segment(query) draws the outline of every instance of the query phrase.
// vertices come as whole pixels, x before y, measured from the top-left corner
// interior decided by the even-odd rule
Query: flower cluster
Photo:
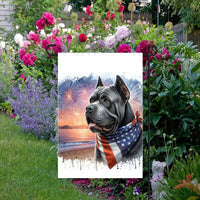
[[[90,11],[90,7],[91,6],[87,5],[86,10],[87,15],[92,16],[94,12]]]
[[[49,25],[54,25],[56,22],[56,20],[52,14],[47,12],[44,12],[42,17],[41,18],[41,19],[36,21],[36,25],[39,31],[40,30],[41,30],[45,28],[46,27],[51,26]]]
[[[156,56],[157,59],[160,60],[164,60],[168,61],[169,57],[170,59],[170,54],[167,48],[168,47],[164,47],[164,48],[161,54],[157,53]]]
[[[29,66],[34,66],[35,64],[35,62],[37,58],[33,53],[27,53],[25,48],[24,48],[20,50],[19,55],[20,55],[20,59],[22,60],[24,65],[26,66],[31,65]]]

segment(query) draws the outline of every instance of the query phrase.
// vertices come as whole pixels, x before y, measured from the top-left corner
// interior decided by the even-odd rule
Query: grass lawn
[[[71,181],[67,179],[57,179],[57,151],[54,147],[51,151],[50,148],[54,145],[50,141],[46,141],[38,139],[33,135],[23,133],[19,127],[14,124],[14,120],[4,116],[5,115],[0,115],[0,199],[5,200],[29,200],[27,199],[36,200],[60,200],[58,199],[67,200],[91,200],[92,198],[85,194],[73,188]]]

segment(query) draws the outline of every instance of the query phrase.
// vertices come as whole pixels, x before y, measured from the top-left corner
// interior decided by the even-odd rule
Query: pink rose
[[[114,14],[109,11],[108,10],[106,17],[108,20],[114,20],[115,16],[115,14]]]
[[[39,45],[41,41],[40,42],[39,35],[35,34],[36,33],[32,31],[31,30],[27,36],[27,39],[30,40],[31,40],[37,45]]]
[[[56,20],[52,14],[53,13],[44,12],[43,15],[44,19],[45,18],[47,26],[52,25],[54,25],[56,22]]]
[[[43,16],[41,19],[36,21],[36,25],[40,31],[41,30],[45,27],[45,19]]]
[[[131,47],[127,44],[122,44],[118,47],[117,52],[118,53],[131,53]]]
[[[56,19],[54,17],[51,13],[44,12],[42,17],[41,18],[41,19],[36,21],[36,26],[37,26],[39,30],[41,30],[45,27],[48,27],[50,25],[54,25],[56,23]]]
[[[75,30],[80,30],[80,25],[75,25]]]
[[[107,37],[105,43],[106,48],[108,49],[112,49],[114,46],[115,48],[115,46],[117,43],[117,41],[114,35]]]
[[[20,50],[19,54],[20,56],[21,61],[22,60],[24,55],[26,54],[26,50],[24,48]]]
[[[61,38],[56,38],[54,44],[57,46],[53,46],[52,49],[53,49],[55,53],[59,53],[63,51],[63,43]]]
[[[86,42],[87,38],[88,37],[84,34],[80,34],[79,37],[79,41],[82,42]]]
[[[45,38],[47,39],[42,40],[42,49],[43,47],[46,51],[47,46],[51,44],[51,40],[50,42],[49,38]]]
[[[27,53],[23,56],[22,60],[25,66],[26,64],[26,66],[29,65],[34,66],[35,65],[34,61],[35,62],[37,58],[34,54]]]
[[[90,7],[91,6],[87,5],[86,10],[86,14],[90,16],[92,16],[94,12],[90,11]]]

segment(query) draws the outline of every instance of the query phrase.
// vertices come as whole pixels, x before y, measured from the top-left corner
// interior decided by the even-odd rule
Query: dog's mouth
[[[115,125],[115,122],[114,121],[108,124],[103,126],[98,124],[99,123],[97,123],[93,121],[89,118],[87,118],[87,120],[89,127],[92,132],[103,134],[113,131],[112,130]]]

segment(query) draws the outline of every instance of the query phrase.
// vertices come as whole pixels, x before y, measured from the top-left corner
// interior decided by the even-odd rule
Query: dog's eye
[[[110,101],[108,99],[104,99],[104,103],[109,104],[110,104]]]

